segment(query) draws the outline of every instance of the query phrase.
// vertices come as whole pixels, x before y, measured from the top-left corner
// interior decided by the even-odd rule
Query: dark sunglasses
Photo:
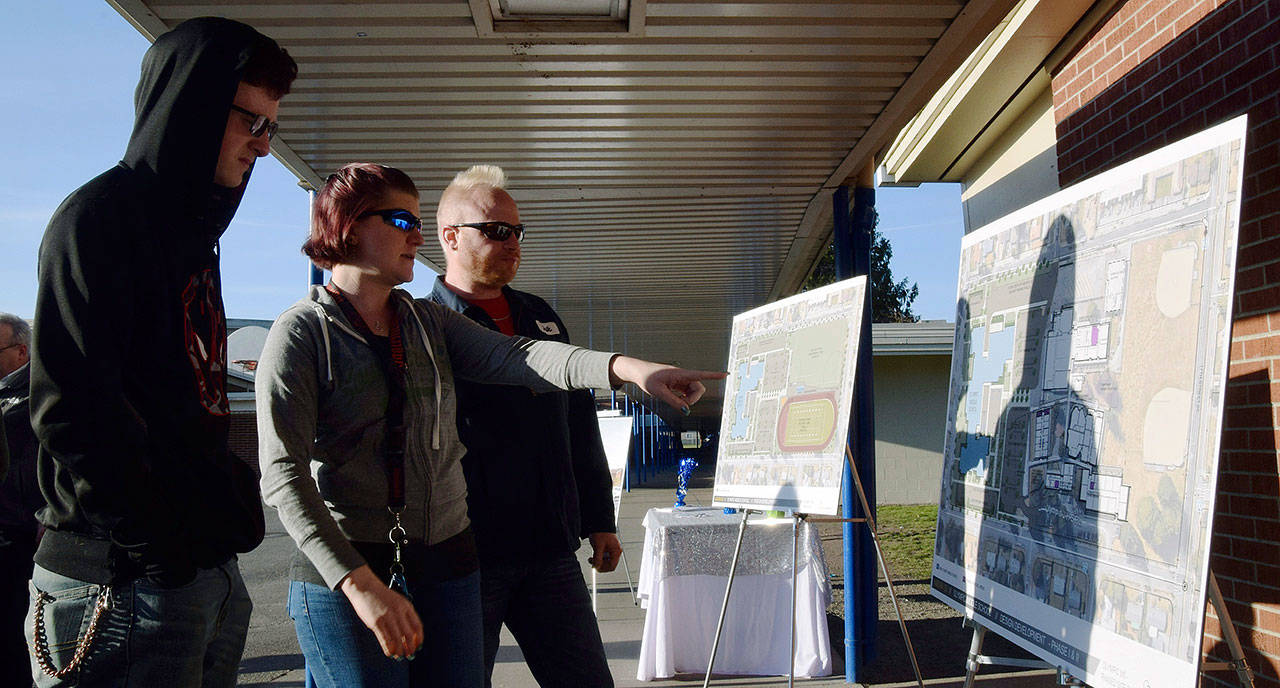
[[[278,122],[270,120],[267,116],[255,113],[232,103],[231,109],[252,118],[252,122],[249,126],[249,132],[252,137],[259,137],[265,133],[268,140],[273,138],[278,128]]]
[[[525,234],[525,228],[523,224],[511,224],[500,221],[485,221],[487,222],[459,223],[450,226],[455,228],[460,227],[467,227],[476,229],[487,238],[494,241],[504,241],[514,233],[518,242],[522,242]]]
[[[359,220],[376,215],[381,217],[385,223],[397,229],[407,233],[412,231],[421,233],[422,225],[421,219],[410,212],[402,209],[372,210],[361,214],[356,218]]]

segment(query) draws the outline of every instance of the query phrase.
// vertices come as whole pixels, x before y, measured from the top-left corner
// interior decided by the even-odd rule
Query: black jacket
[[[235,213],[249,176],[234,190],[213,184],[223,133],[243,68],[254,47],[271,40],[242,23],[205,17],[185,22],[158,39],[145,55],[135,99],[136,121],[123,161],[72,193],[53,214],[40,249],[31,385],[32,424],[40,443],[38,462],[40,488],[48,505],[38,515],[48,529],[35,558],[39,566],[85,581],[104,583],[146,575],[163,584],[181,584],[194,576],[194,567],[210,567],[255,547],[263,538],[263,517],[254,473],[228,450],[229,406],[226,391],[226,330],[221,294],[217,242]]]
[[[594,532],[615,532],[612,483],[599,431],[594,401],[589,391],[534,393],[522,387],[479,384],[456,379],[458,432],[468,451],[462,462],[468,488],[468,509],[483,566],[578,550],[582,538]],[[566,327],[551,307],[537,296],[505,287],[516,333],[530,338],[569,342]],[[437,279],[429,299],[461,313],[495,331],[499,329],[482,308],[469,304]]]
[[[0,379],[0,411],[3,415],[2,434],[4,446],[9,456],[8,471],[0,481],[0,536],[8,540],[23,540],[34,543],[36,532],[35,511],[45,503],[38,490],[35,466],[37,445],[30,425],[28,405],[29,391],[29,363]]]

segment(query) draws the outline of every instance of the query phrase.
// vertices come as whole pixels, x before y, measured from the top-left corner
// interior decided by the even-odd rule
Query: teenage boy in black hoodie
[[[37,472],[47,506],[38,515],[47,530],[36,553],[27,630],[37,685],[135,685],[146,686],[233,686],[252,607],[234,555],[252,550],[263,538],[262,512],[255,474],[226,447],[229,421],[225,379],[226,335],[220,285],[218,241],[236,211],[255,161],[268,153],[278,105],[296,75],[296,63],[273,41],[246,25],[224,19],[204,18],[187,21],[157,39],[145,56],[135,97],[136,121],[123,161],[71,194],[52,216],[40,249],[30,400],[33,427],[40,442]]]

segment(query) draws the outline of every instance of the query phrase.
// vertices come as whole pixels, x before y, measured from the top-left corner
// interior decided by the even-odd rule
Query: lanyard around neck
[[[398,317],[392,317],[388,330],[389,350],[374,344],[377,338],[352,303],[330,282],[324,289],[333,296],[346,317],[357,331],[368,339],[382,365],[387,381],[388,400],[386,415],[386,436],[384,458],[388,481],[388,508],[396,515],[405,507],[405,477],[404,460],[407,430],[405,423],[406,387],[406,367],[402,333]]]

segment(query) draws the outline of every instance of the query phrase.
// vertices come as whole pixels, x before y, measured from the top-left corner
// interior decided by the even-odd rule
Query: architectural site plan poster
[[[934,595],[1091,686],[1114,688],[1189,687],[1197,685],[1223,398],[1227,371],[1245,129],[1243,117],[1191,137],[1051,196],[968,235],[962,243],[954,351],[932,584]]]
[[[804,513],[835,515],[838,507],[866,285],[866,277],[858,277],[806,292],[734,316],[712,503],[752,509],[787,509]]]
[[[626,471],[633,433],[633,417],[623,416],[614,412],[598,412],[598,421],[602,442],[611,476],[615,516],[619,513],[621,497],[623,491]]]

